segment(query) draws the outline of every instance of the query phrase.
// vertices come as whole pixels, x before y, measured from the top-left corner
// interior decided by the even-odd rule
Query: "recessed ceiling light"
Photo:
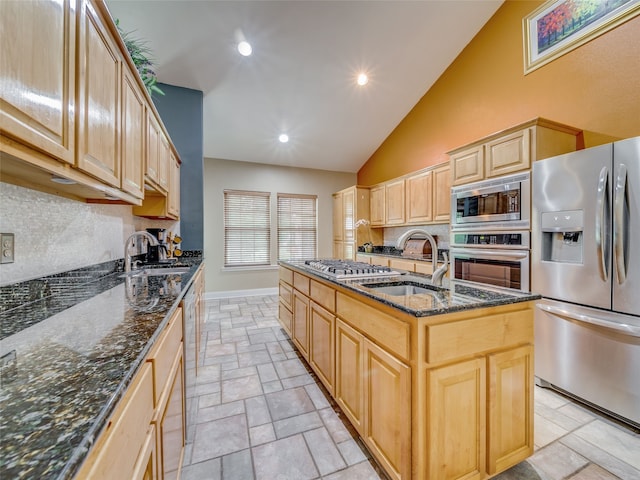
[[[283,133],[284,134],[280,134],[278,138],[281,143],[286,143],[289,141],[289,137],[288,135]]]
[[[361,86],[363,86],[367,84],[368,82],[368,76],[364,73],[360,73],[357,78],[357,84]]]
[[[252,53],[252,48],[250,44],[245,40],[244,40],[240,42],[239,42],[237,46],[238,51],[241,55],[246,56],[250,56]]]

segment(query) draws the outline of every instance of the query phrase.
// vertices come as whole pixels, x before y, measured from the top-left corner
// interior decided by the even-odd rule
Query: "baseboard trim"
[[[261,296],[278,295],[279,292],[277,287],[273,288],[266,288],[246,290],[221,291],[211,292],[206,292],[204,296],[205,300],[211,300],[225,298],[250,297],[251,296]]]

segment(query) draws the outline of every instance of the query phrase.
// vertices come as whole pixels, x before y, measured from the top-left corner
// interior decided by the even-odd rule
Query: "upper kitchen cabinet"
[[[171,164],[171,150],[179,163],[175,150],[140,78],[103,0],[0,1],[0,26],[4,35],[13,41],[3,43],[0,58],[3,79],[0,94],[0,145],[2,181],[83,201],[94,202],[117,202],[140,206],[148,184],[167,195],[176,166]],[[146,155],[158,158],[154,180],[148,182]],[[158,147],[155,154],[150,150],[148,119],[153,119]],[[172,213],[180,210],[177,203],[171,206]]]
[[[334,234],[333,257],[354,260],[357,250],[357,246],[369,242],[375,243],[382,241],[379,230],[370,229],[368,225],[358,228],[354,225],[358,220],[363,219],[369,221],[370,207],[370,190],[365,187],[353,186],[333,194],[333,214]]]
[[[105,25],[105,18],[89,3],[83,0],[80,12],[78,51],[79,64],[78,69],[78,146],[76,154],[78,168],[112,186],[120,187],[121,158],[120,145],[121,80],[122,58],[115,42],[109,35]]]
[[[0,1],[0,28],[4,39],[0,56],[0,65],[2,73],[2,89],[0,93],[0,130],[3,134],[18,140],[37,150],[47,152],[53,157],[69,164],[74,164],[74,115],[76,44],[75,40],[76,24],[75,0],[67,0],[63,2],[28,2]]]
[[[156,183],[148,183],[148,176],[145,181],[149,189],[145,189],[145,196],[142,205],[133,207],[133,214],[137,216],[156,219],[179,219],[180,209],[180,161],[175,151],[167,141],[165,136],[161,131],[158,137],[151,136],[150,138],[157,138],[157,143],[149,142],[149,152],[157,147],[157,158],[159,166],[165,164],[158,170],[166,170],[164,176],[163,187],[160,182]]]
[[[448,223],[450,216],[450,169],[448,163],[426,169],[413,174],[406,178],[405,182],[406,188],[406,224]]]
[[[398,179],[385,183],[385,225],[400,225],[405,223],[405,179]]]
[[[370,221],[372,226],[384,226],[385,222],[385,188],[384,184],[371,187],[370,192]]]
[[[123,72],[122,91],[122,140],[121,144],[122,150],[122,173],[121,186],[123,190],[139,198],[144,198],[144,173],[143,168],[145,161],[146,145],[146,123],[145,119],[146,113],[144,98],[132,74],[126,68]]]
[[[486,137],[449,152],[453,185],[460,185],[530,169],[532,161],[574,151],[578,148],[578,137],[582,131],[572,127],[541,118],[532,120]]]

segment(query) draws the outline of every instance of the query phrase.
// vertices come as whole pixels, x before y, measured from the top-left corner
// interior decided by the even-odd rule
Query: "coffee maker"
[[[155,237],[158,241],[158,245],[149,245],[147,252],[147,257],[146,259],[147,263],[159,263],[167,261],[167,254],[168,250],[166,242],[166,229],[160,228],[147,228],[146,231]]]

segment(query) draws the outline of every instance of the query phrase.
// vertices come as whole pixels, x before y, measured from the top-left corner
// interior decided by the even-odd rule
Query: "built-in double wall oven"
[[[450,278],[460,281],[487,284],[526,292],[530,292],[530,214],[531,196],[530,173],[526,172],[452,188],[451,201],[452,220],[450,253],[451,259],[451,267]]]

